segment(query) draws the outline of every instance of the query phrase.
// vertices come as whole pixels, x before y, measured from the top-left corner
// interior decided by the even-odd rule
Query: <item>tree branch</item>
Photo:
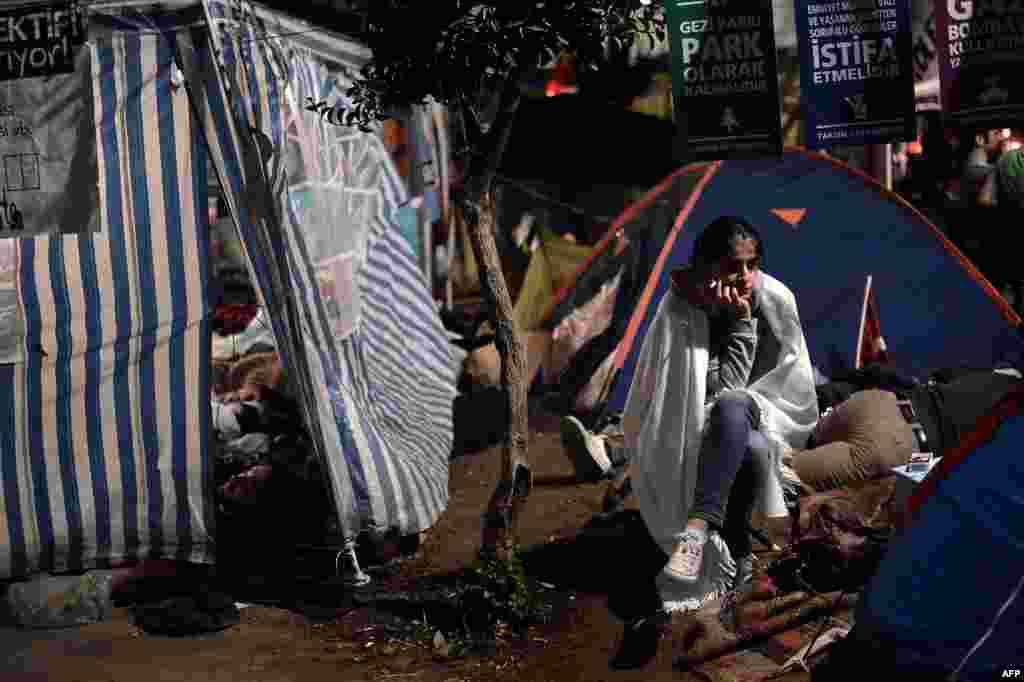
[[[472,102],[468,97],[462,96],[460,104],[460,110],[462,117],[462,122],[465,129],[466,139],[467,144],[471,150],[478,149],[483,137],[483,133],[479,118]]]
[[[515,117],[522,95],[519,84],[520,70],[512,70],[506,80],[501,95],[498,112],[494,122],[471,159],[467,174],[468,180],[466,190],[468,197],[475,200],[490,191],[509,141]]]

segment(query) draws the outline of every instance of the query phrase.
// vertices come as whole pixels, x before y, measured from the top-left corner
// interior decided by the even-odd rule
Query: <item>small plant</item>
[[[448,636],[443,632],[430,624],[425,610],[422,619],[413,621],[412,636],[413,640],[420,645],[432,650],[435,656],[440,659],[454,659],[463,657],[469,652],[470,646],[464,638],[457,636]]]
[[[527,575],[519,555],[516,551],[510,559],[481,558],[469,566],[465,574],[466,586],[463,592],[463,603],[466,608],[466,618],[486,616],[491,629],[499,623],[506,623],[515,630],[522,631],[541,620],[546,613],[547,607],[539,591]]]
[[[455,639],[448,642],[449,647],[448,658],[454,659],[463,657],[468,654],[470,647],[466,640],[462,639]]]
[[[429,623],[425,611],[422,620],[417,620],[413,621],[412,638],[419,643],[429,644],[432,640],[434,636],[434,630]]]
[[[550,609],[527,572],[516,550],[510,559],[486,558],[479,559],[468,566],[457,583],[444,589],[444,601],[449,607],[428,616],[428,609],[423,610],[422,617],[412,621],[409,636],[419,645],[432,651],[436,659],[443,660],[457,659],[469,655],[495,655],[499,642],[499,633],[514,632],[522,636],[530,626],[544,621]]]

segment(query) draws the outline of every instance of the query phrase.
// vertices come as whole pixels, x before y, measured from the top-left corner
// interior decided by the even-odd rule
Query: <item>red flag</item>
[[[880,327],[880,320],[872,289],[872,277],[870,274],[867,278],[862,308],[855,358],[855,368],[860,370],[864,365],[876,362],[884,363],[888,361],[887,348]]]

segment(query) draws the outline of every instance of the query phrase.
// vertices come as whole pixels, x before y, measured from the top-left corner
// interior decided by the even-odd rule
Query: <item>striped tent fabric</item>
[[[431,527],[448,505],[448,463],[452,442],[452,403],[455,396],[455,362],[427,284],[406,241],[400,235],[395,212],[409,198],[378,136],[328,125],[303,108],[307,97],[331,99],[342,95],[333,73],[302,50],[267,37],[276,32],[250,18],[243,21],[222,3],[209,3],[224,86],[207,88],[205,107],[218,120],[233,112],[238,134],[211,148],[215,166],[222,169],[241,206],[253,209],[252,187],[266,187],[275,204],[262,206],[260,215],[240,216],[241,233],[250,258],[277,271],[263,291],[269,314],[290,338],[278,345],[303,386],[307,418],[327,465],[342,532],[350,538],[363,531],[413,533]],[[289,195],[288,175],[293,171],[339,192],[351,210],[329,229],[361,236],[352,250],[358,261],[358,323],[352,333],[339,339],[331,326],[317,278],[318,257],[309,250],[310,239],[332,235],[307,235],[308,220],[301,220]],[[321,152],[319,168],[282,168],[288,142],[297,135],[314,136]],[[254,163],[263,163],[263,185],[252,171]],[[247,140],[247,127],[264,145]]]
[[[426,282],[405,239],[401,236],[395,215],[408,196],[379,137],[323,123],[312,113],[304,113],[301,123],[294,117],[286,133],[316,138],[321,168],[304,168],[307,176],[319,174],[325,186],[344,196],[351,211],[342,222],[362,238],[349,242],[359,261],[358,284],[360,323],[353,333],[340,340],[324,328],[322,338],[335,344],[340,360],[337,374],[330,378],[340,436],[345,440],[346,463],[364,489],[353,489],[357,501],[369,511],[370,527],[395,527],[404,532],[416,532],[432,525],[448,505],[448,463],[452,442],[452,402],[455,396],[455,363]],[[290,94],[294,102],[339,100],[344,97],[345,78],[297,49],[291,56]],[[309,234],[322,243],[330,242],[330,235]],[[318,222],[304,219],[302,225],[312,228]],[[329,251],[316,255],[320,258],[335,255]]]
[[[25,320],[24,362],[0,367],[0,579],[41,572],[83,569],[137,557],[166,557],[198,562],[212,561],[212,500],[208,490],[209,380],[209,337],[206,281],[208,250],[206,152],[193,123],[185,90],[174,85],[173,49],[162,33],[171,27],[94,18],[91,27],[91,82],[95,113],[102,229],[97,233],[20,240],[18,290]]]

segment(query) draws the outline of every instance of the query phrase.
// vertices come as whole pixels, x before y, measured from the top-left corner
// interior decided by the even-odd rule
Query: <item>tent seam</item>
[[[669,255],[683,227],[707,186],[716,174],[723,162],[717,161],[710,164],[694,188],[683,207],[678,214],[674,225],[666,240],[644,289],[636,304],[634,312],[617,350],[613,367],[616,371],[621,369],[636,337],[641,321],[646,315],[646,309],[650,303]]]

